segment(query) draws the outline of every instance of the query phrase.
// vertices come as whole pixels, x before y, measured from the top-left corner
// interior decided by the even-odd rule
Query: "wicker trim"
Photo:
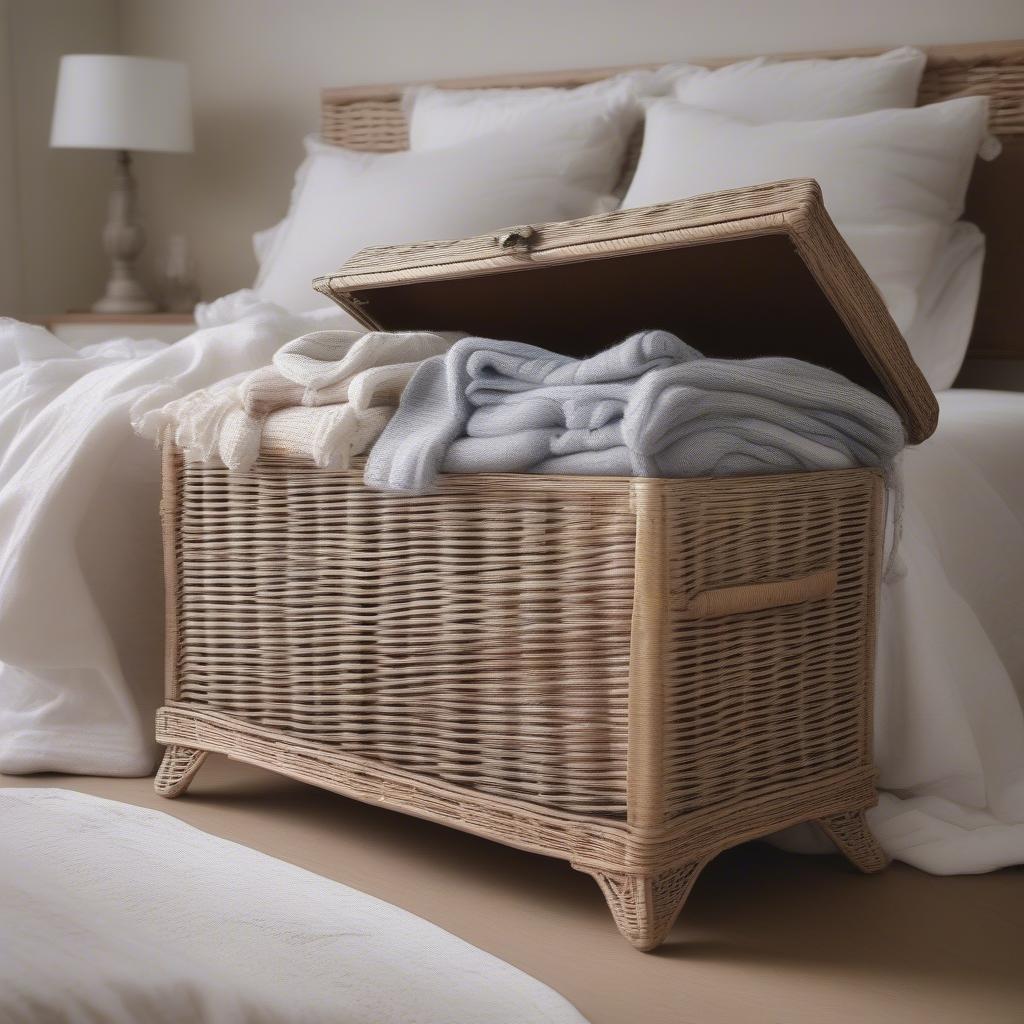
[[[809,820],[843,819],[852,809],[862,810],[877,803],[873,769],[829,773],[778,795],[767,807],[763,798],[737,802],[724,813],[718,808],[651,830],[540,809],[532,805],[503,798],[482,797],[464,789],[385,765],[377,760],[342,753],[299,741],[283,732],[245,725],[226,715],[181,704],[167,704],[157,712],[156,741],[168,745],[161,777],[178,776],[173,767],[201,752],[219,753],[358,800],[442,824],[532,853],[569,860],[577,870],[652,875],[668,871],[695,858],[707,860],[730,847]],[[159,793],[166,796],[182,795],[198,768],[198,763],[183,784]]]
[[[861,351],[884,386],[886,395],[905,423],[909,443],[919,443],[932,435],[936,429],[939,412],[937,399],[910,353],[905,340],[895,325],[869,276],[836,229],[820,200],[820,189],[817,194],[819,202],[812,207],[798,210],[789,220],[793,243],[830,302],[840,315]]]
[[[160,514],[163,546],[164,591],[165,611],[165,648],[164,663],[166,696],[172,700],[177,699],[178,693],[177,673],[178,661],[178,610],[181,596],[178,591],[178,568],[180,557],[178,542],[178,525],[180,492],[177,483],[179,457],[173,444],[173,429],[167,427],[163,436],[161,454],[162,482],[162,492],[159,510]]]
[[[495,233],[458,240],[432,240],[400,245],[368,246],[349,259],[342,268],[316,279],[317,290],[338,302],[346,298],[345,292],[400,282],[471,276],[486,272],[505,273],[544,262],[562,262],[568,257],[600,259],[615,251],[611,243],[621,243],[627,252],[631,243],[646,250],[660,244],[670,248],[686,242],[693,243],[783,231],[790,217],[797,224],[814,217],[814,207],[821,204],[820,188],[812,179],[793,179],[703,195],[666,203],[534,226],[528,244],[509,250]]]
[[[666,519],[666,495],[663,488],[644,480],[634,480],[631,485],[631,506],[636,518],[635,584],[631,626],[629,675],[627,788],[628,823],[638,828],[661,826],[665,821],[664,798],[665,681],[668,665],[669,632],[665,628],[666,611],[671,605],[667,532],[664,527]]]

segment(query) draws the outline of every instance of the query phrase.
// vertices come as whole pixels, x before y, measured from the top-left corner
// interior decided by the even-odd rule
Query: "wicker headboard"
[[[969,355],[985,358],[1024,359],[1024,40],[1009,42],[930,47],[919,99],[922,104],[964,95],[985,94],[991,99],[991,129],[1002,141],[1003,153],[996,161],[977,163],[968,198],[966,216],[986,233],[987,253],[982,292]],[[402,84],[364,87],[325,89],[322,94],[322,134],[326,141],[357,150],[389,152],[407,148],[407,127],[401,107]],[[441,87],[468,88],[527,86],[572,87],[604,78],[629,68],[607,68],[442,81],[433,83]],[[784,59],[870,55],[880,49],[810,54],[784,54]],[[707,66],[720,66],[737,58],[692,61]]]

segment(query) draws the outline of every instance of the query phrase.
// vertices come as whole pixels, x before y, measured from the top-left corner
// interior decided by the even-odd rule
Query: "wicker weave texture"
[[[994,135],[1024,135],[1024,47],[1007,53],[959,57],[938,55],[930,57],[919,91],[919,104],[925,104],[963,96],[980,95],[989,97],[990,106],[989,126]]]
[[[474,789],[583,814],[625,817],[627,701],[634,528],[627,484],[511,489],[502,476],[452,481],[437,498],[396,498],[367,491],[358,473],[328,473],[298,462],[264,459],[257,472],[242,477],[214,467],[184,467],[178,481],[180,496],[177,692],[180,700],[217,709],[239,719]]]
[[[620,933],[633,945],[643,950],[655,948],[666,938],[705,862],[697,861],[657,876],[641,876],[629,874],[593,872],[593,875],[608,903]]]
[[[765,477],[758,481],[755,501],[748,481],[733,479],[702,488],[674,487],[666,513],[669,622],[663,669],[667,683],[664,713],[664,813],[668,819],[743,798],[753,798],[811,781],[818,774],[871,765],[867,692],[872,675],[874,636],[874,596],[878,582],[877,528],[881,487],[868,474],[819,473],[796,477]],[[794,581],[822,581],[821,598],[735,615],[686,618],[695,595],[738,591],[752,581]],[[775,590],[779,600],[800,596],[779,586]]]
[[[811,784],[775,795],[769,802],[756,797],[692,814],[661,827],[637,829],[623,821],[544,810],[536,805],[477,793],[370,759],[249,724],[205,707],[171,700],[157,712],[157,741],[168,745],[160,775],[162,796],[176,796],[185,791],[199,762],[188,759],[188,753],[217,752],[371,804],[391,808],[538,854],[565,858],[581,871],[658,876],[696,859],[708,859],[726,848],[806,820],[840,821],[849,841],[844,851],[855,864],[861,851],[873,848],[870,832],[859,838],[853,834],[858,820],[849,810],[870,807],[876,800],[873,771],[821,774]]]
[[[650,792],[665,789],[655,822],[802,783],[819,775],[869,766],[866,701],[873,623],[879,478],[869,471],[685,482],[489,476],[447,477],[440,494],[410,499],[365,490],[357,472],[330,472],[283,458],[266,458],[248,475],[174,461],[176,565],[173,698],[182,703],[469,789],[578,815],[626,819],[628,774],[643,778],[639,759],[653,764]],[[771,605],[779,586],[829,573],[832,583],[817,599]],[[751,584],[769,584],[763,608],[730,615],[728,602]],[[636,705],[636,690],[646,670],[659,706]],[[636,594],[653,555],[654,589]],[[711,609],[710,618],[690,618],[697,606]]]

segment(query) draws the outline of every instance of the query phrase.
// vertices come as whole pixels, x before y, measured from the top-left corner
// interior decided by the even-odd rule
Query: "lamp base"
[[[113,264],[105,293],[92,307],[93,313],[110,314],[142,314],[155,312],[157,306],[134,276],[134,263],[144,245],[144,233],[137,219],[135,182],[131,172],[131,158],[127,151],[119,151],[117,158],[117,168],[108,211],[108,219],[103,232],[104,247]]]
[[[91,311],[100,314],[149,314],[157,311],[158,306],[146,293],[142,286],[136,280],[116,280],[112,278],[103,297],[91,306]]]

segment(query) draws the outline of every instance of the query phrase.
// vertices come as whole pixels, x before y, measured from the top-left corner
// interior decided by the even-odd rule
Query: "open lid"
[[[801,179],[732,190],[675,202],[461,240],[366,248],[335,273],[317,279],[313,285],[371,330],[462,330],[476,335],[527,342],[573,356],[588,356],[643,328],[665,328],[710,357],[789,356],[824,366],[887,398],[902,418],[911,444],[932,435],[939,415],[936,400],[870,279],[832,224],[815,180]]]

